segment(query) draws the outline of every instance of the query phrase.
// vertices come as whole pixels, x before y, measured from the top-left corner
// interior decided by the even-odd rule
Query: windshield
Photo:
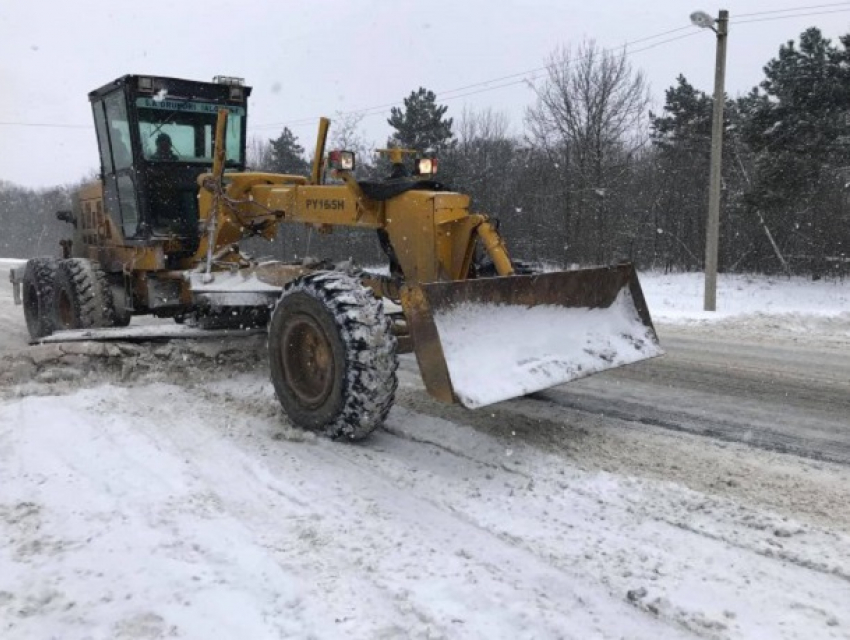
[[[217,114],[220,105],[209,103],[167,98],[160,100],[149,98],[137,98],[140,137],[144,156],[148,160],[160,162],[194,162],[213,163],[214,134]],[[227,106],[229,113],[225,143],[227,163],[242,163],[242,123],[246,109],[236,106]]]

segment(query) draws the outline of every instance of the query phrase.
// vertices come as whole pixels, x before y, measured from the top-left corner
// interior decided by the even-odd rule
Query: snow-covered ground
[[[20,309],[12,306],[4,265],[0,264],[0,585],[0,639],[162,638],[850,638],[850,527],[846,516],[850,472],[845,468],[680,434],[618,431],[607,443],[608,472],[589,454],[600,434],[587,431],[564,452],[549,450],[525,436],[534,421],[508,403],[472,414],[445,411],[425,397],[410,360],[404,361],[399,398],[385,429],[361,445],[339,444],[291,429],[277,406],[263,360],[263,339],[159,345],[27,346]],[[720,308],[726,287],[741,293],[723,321],[791,331],[802,322],[813,339],[845,335],[850,286],[761,279],[721,279]],[[647,275],[641,278],[654,319],[663,322],[701,319],[699,277]],[[777,493],[816,494],[818,504],[808,509],[780,508]],[[662,478],[643,469],[662,463],[678,471]],[[750,300],[788,301],[768,312]],[[696,490],[682,480],[690,474],[703,480]],[[730,489],[747,483],[747,499]],[[550,411],[547,424],[563,419]]]
[[[777,329],[792,332],[839,332],[850,337],[850,281],[824,280],[813,281],[809,278],[721,274],[718,280],[716,312],[703,312],[704,275],[700,273],[665,274],[646,272],[639,275],[647,302],[654,320],[661,323],[698,324],[735,320],[740,324],[761,325],[768,331]]]

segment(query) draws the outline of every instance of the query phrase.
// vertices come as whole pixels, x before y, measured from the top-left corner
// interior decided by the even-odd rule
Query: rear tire
[[[54,295],[54,283],[58,262],[57,258],[47,257],[29,259],[26,264],[23,279],[23,290],[22,294],[25,319],[30,337],[33,341],[49,335],[54,331],[53,315]]]
[[[82,258],[73,258],[60,261],[55,276],[53,315],[55,330],[110,327],[115,325],[115,316],[111,288],[106,276],[96,263]]]
[[[273,313],[269,328],[269,351],[271,375],[277,396],[290,420],[300,428],[322,431],[334,439],[361,440],[381,425],[392,406],[397,385],[397,342],[380,300],[356,278],[344,273],[321,271],[300,278],[287,285]]]

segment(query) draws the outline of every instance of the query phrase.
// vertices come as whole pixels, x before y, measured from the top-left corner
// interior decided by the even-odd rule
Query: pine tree
[[[806,261],[806,267],[818,272],[823,270],[826,257],[842,254],[849,235],[841,193],[850,163],[850,127],[847,122],[850,108],[850,35],[840,38],[841,47],[836,47],[814,27],[801,34],[798,46],[793,40],[780,47],[779,54],[764,67],[766,79],[739,103],[745,118],[743,137],[755,155],[756,171],[749,199],[751,206],[761,212],[776,231],[776,238],[783,251]]]
[[[708,204],[708,191],[714,98],[691,85],[681,74],[674,85],[666,91],[666,102],[661,115],[650,113],[651,138],[654,149],[653,159],[659,191],[655,199],[660,205],[654,213],[653,225],[656,236],[653,240],[653,254],[669,267],[702,268],[705,242],[705,223]],[[721,227],[720,260],[723,269],[739,264],[741,256],[746,253],[756,218],[747,212],[741,204],[749,175],[749,160],[737,130],[741,116],[736,103],[727,99],[724,109],[722,196],[723,223]]]
[[[810,28],[801,35],[798,48],[792,40],[781,47],[778,56],[765,66],[766,79],[761,83],[762,93],[755,90],[740,102],[748,117],[743,136],[755,153],[759,154],[759,179],[762,204],[776,206],[816,191],[824,167],[845,165],[850,158],[845,117],[850,103],[847,64],[850,59],[846,48],[842,51],[833,46],[817,28]]]
[[[395,131],[390,140],[391,145],[423,151],[430,149],[438,153],[455,145],[454,135],[452,131],[453,119],[444,117],[449,107],[436,104],[436,94],[421,87],[416,91],[412,91],[409,97],[404,99],[404,110],[393,106],[388,123]]]
[[[680,75],[673,86],[666,90],[666,101],[661,115],[650,112],[650,136],[655,152],[655,161],[658,191],[654,200],[659,204],[654,208],[649,236],[653,246],[652,257],[666,268],[676,266],[691,269],[701,269],[705,232],[705,211],[707,206],[709,162],[712,121],[713,99],[691,85],[684,76]]]
[[[677,149],[697,152],[707,157],[710,146],[713,100],[703,92],[694,88],[683,75],[679,75],[676,85],[666,90],[666,102],[663,108],[664,113],[659,116],[650,111],[651,140],[656,146],[666,149]]]
[[[276,173],[304,175],[309,174],[309,166],[304,157],[304,149],[298,142],[297,138],[289,128],[285,128],[277,139],[270,140],[271,152],[268,170]]]

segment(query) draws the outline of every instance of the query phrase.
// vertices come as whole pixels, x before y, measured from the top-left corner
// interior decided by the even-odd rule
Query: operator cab
[[[241,79],[218,76],[210,83],[152,76],[126,75],[90,93],[99,147],[105,207],[122,231],[126,244],[130,245],[177,237],[182,240],[180,253],[193,253],[199,241],[198,220],[198,176],[212,170],[217,112],[221,107],[229,110],[225,141],[226,169],[245,170],[247,99],[252,89],[243,85]]]

